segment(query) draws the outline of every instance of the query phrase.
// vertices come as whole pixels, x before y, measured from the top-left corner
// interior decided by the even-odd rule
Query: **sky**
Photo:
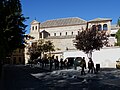
[[[22,13],[23,13],[25,17],[29,17],[25,23],[25,24],[29,26],[26,28],[27,32],[25,33],[29,33],[30,29],[30,23],[35,19],[40,22],[43,22],[47,20],[62,18],[74,17],[78,17],[88,21],[97,18],[111,18],[112,20],[112,24],[116,24],[118,19],[120,16],[120,7],[119,9],[120,4],[120,0],[21,0],[22,8]]]

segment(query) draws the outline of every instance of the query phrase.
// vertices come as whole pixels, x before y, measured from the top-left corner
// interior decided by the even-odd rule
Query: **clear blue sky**
[[[96,18],[110,18],[112,19],[112,23],[115,24],[120,16],[120,0],[21,0],[22,8],[24,16],[26,16],[30,18],[24,23],[28,25],[27,29],[26,27],[27,32],[25,33],[29,33],[30,26],[30,22],[36,18],[39,22],[42,22],[47,20],[60,18],[75,17],[79,17],[85,20],[90,20]]]

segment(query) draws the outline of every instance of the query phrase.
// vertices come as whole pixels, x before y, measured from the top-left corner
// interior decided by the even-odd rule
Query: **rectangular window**
[[[63,33],[60,33],[60,37],[62,34]]]
[[[73,35],[73,31],[71,34]]]
[[[67,31],[66,34],[67,36]]]
[[[54,33],[54,36],[56,36],[56,33]]]

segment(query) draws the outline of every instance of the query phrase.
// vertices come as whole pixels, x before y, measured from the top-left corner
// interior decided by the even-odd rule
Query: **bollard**
[[[97,73],[100,69],[100,64],[96,64],[96,71]]]

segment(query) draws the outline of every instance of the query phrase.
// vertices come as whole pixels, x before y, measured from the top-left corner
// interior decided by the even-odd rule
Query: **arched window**
[[[108,30],[107,24],[104,24],[103,26],[103,30]]]
[[[67,36],[67,31],[66,34]]]
[[[36,29],[37,31],[37,27],[36,25]]]
[[[102,27],[99,23],[98,28],[99,31],[102,30]]]
[[[32,30],[34,30],[34,26],[33,25]]]
[[[93,25],[92,28],[96,27],[96,25]]]

